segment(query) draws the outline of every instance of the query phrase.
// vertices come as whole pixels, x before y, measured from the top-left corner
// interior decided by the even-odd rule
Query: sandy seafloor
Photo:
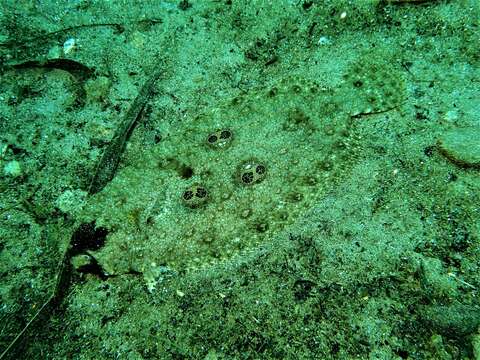
[[[479,1],[473,0],[404,1],[348,0],[30,1],[0,0],[0,349],[3,359],[480,359],[480,58]],[[107,150],[120,161],[113,178],[92,191],[91,183]],[[111,150],[118,133],[130,119],[136,124],[123,145]]]

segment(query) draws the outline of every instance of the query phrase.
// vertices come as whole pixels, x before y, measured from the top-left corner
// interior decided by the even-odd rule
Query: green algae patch
[[[465,167],[480,168],[480,127],[470,127],[468,128],[454,129],[443,134],[438,141],[440,150],[444,156],[448,158],[451,161],[460,166]]]

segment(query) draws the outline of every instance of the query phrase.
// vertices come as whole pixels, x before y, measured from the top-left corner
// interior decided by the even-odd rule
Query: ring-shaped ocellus
[[[216,149],[224,149],[228,148],[231,144],[233,139],[233,134],[231,130],[227,129],[219,129],[221,130],[216,130],[216,131],[209,134],[206,138],[206,142],[209,147]]]
[[[183,192],[181,197],[184,205],[190,208],[197,208],[206,204],[209,198],[209,195],[207,190],[203,185],[199,184],[195,184],[186,188]]]
[[[264,180],[266,176],[267,170],[266,166],[262,163],[254,161],[250,161],[241,165],[238,171],[238,178],[241,183],[248,186],[259,183]]]

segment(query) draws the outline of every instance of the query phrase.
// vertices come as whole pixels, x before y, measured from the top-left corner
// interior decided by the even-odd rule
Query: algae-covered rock
[[[21,175],[22,174],[22,170],[21,165],[18,161],[14,160],[12,160],[4,165],[4,174],[12,177],[16,177]]]
[[[444,298],[455,297],[458,291],[457,286],[453,279],[447,275],[443,269],[442,262],[438,259],[425,257],[422,261],[421,265],[422,275],[422,284],[427,292],[432,296],[436,298]]]
[[[466,336],[475,332],[480,324],[480,309],[478,306],[458,304],[453,304],[448,306],[426,306],[422,307],[421,316],[423,320],[431,326],[433,330],[448,337],[459,337]]]
[[[480,127],[471,127],[465,128],[455,129],[447,132],[441,136],[438,142],[441,153],[450,160],[460,166],[467,167],[480,168]]]

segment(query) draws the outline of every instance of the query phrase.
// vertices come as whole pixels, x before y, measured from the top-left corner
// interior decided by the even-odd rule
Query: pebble
[[[440,137],[438,142],[439,148],[442,154],[451,161],[460,166],[465,167],[469,167],[480,168],[480,127],[470,127],[468,128],[461,128],[448,131]]]
[[[14,160],[13,161],[7,162],[4,166],[3,170],[5,175],[13,177],[17,177],[21,175],[22,173],[22,169],[21,165],[18,161]]]
[[[72,52],[76,48],[77,42],[75,38],[69,38],[64,42],[63,47],[63,51],[65,55],[67,55]]]

